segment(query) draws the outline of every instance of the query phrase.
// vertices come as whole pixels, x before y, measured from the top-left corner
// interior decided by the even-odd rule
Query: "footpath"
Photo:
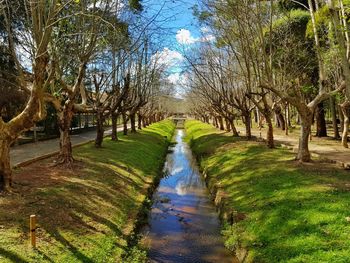
[[[44,141],[40,141],[35,143],[29,143],[15,146],[11,147],[10,152],[11,163],[13,167],[23,166],[35,160],[45,158],[57,154],[59,150],[59,138],[55,138],[57,139],[52,139]],[[96,135],[96,131],[95,130],[91,131],[84,132],[79,134],[71,135],[71,140],[73,148],[74,147],[90,142],[94,140]],[[109,128],[105,132],[106,137],[111,134],[111,129]],[[118,131],[122,130],[121,126]]]
[[[343,148],[339,140],[336,140],[330,137],[319,138],[317,137],[312,137],[312,139],[309,143],[309,149],[312,155],[319,158],[326,159],[332,162],[337,164],[346,169],[350,169],[350,149]],[[284,147],[288,148],[297,153],[298,149],[299,132],[295,131],[285,136],[284,132],[277,128],[274,128],[274,137],[276,144],[280,144],[283,148]],[[256,128],[252,128],[252,135],[260,138],[266,139],[266,128],[262,128],[261,131]],[[243,136],[245,133],[245,128],[241,126],[238,126],[237,129]]]

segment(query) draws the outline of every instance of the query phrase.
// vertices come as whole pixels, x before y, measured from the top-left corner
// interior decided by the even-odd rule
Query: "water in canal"
[[[145,230],[144,244],[149,248],[149,256],[150,262],[181,262],[185,263],[214,262],[222,263],[229,262],[235,262],[234,258],[230,252],[224,248],[223,240],[220,235],[220,223],[213,204],[209,199],[209,195],[204,182],[198,170],[196,162],[188,145],[183,140],[184,134],[184,130],[176,130],[176,145],[172,150],[174,151],[168,154],[164,169],[166,175],[161,181],[158,189],[153,198],[153,204],[149,219],[149,224]]]

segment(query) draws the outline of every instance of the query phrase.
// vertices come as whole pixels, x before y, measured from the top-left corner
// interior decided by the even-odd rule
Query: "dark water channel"
[[[186,262],[190,263],[201,262],[215,262],[222,263],[231,262],[236,262],[233,256],[224,246],[222,238],[220,235],[220,223],[212,201],[209,200],[209,195],[189,146],[183,140],[184,134],[184,130],[176,130],[176,139],[177,145],[172,148],[173,152],[168,154],[164,169],[166,175],[161,181],[158,189],[153,197],[153,204],[149,219],[149,224],[144,231],[144,242],[149,248],[149,256],[150,262]]]

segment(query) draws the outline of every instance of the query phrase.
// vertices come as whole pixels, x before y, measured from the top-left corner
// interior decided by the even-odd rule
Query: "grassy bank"
[[[171,121],[164,121],[153,125],[139,133],[120,137],[120,142],[113,142],[106,138],[103,149],[97,149],[91,144],[76,148],[74,154],[77,160],[74,170],[52,167],[52,160],[45,160],[16,171],[14,175],[14,191],[10,193],[0,193],[0,262],[122,262],[121,256],[129,249],[127,245],[150,187],[158,175],[164,159],[168,143],[175,128]],[[32,250],[29,246],[29,217],[32,213],[38,216],[38,227],[37,231],[38,243],[38,250]]]
[[[226,239],[226,245],[233,250],[237,250],[241,258],[246,257],[247,262],[350,262],[350,172],[339,169],[332,165],[316,161],[310,164],[300,164],[292,160],[295,155],[286,149],[278,148],[273,150],[267,149],[264,144],[236,139],[213,128],[209,125],[194,121],[187,121],[185,125],[187,132],[187,138],[194,152],[200,160],[200,165],[206,175],[209,187],[216,196],[217,203],[228,214],[223,232]],[[228,222],[233,221],[232,227]]]

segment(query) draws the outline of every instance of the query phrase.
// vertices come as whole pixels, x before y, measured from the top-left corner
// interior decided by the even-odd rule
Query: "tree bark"
[[[141,130],[142,128],[142,118],[143,118],[141,114],[139,112],[138,114],[138,129]]]
[[[217,117],[214,117],[215,125],[213,125],[217,128],[219,128],[218,120]]]
[[[267,144],[268,148],[274,148],[274,144],[273,129],[273,124],[271,118],[272,117],[266,116],[265,117],[268,128],[267,126],[267,134],[266,136],[267,140]]]
[[[338,105],[339,116],[340,122],[340,131],[343,131],[344,127],[344,117],[343,112],[340,105]]]
[[[220,130],[224,130],[224,126],[222,117],[220,116],[218,116],[218,121]]]
[[[332,117],[332,122],[334,134],[334,138],[337,139],[341,138],[340,137],[338,126],[337,119],[337,115],[335,101],[334,97],[331,96],[330,99],[330,105]]]
[[[214,117],[212,117],[212,124],[215,128],[216,126],[216,118]]]
[[[322,102],[317,105],[315,114],[316,120],[316,127],[317,125],[316,136],[319,137],[327,137],[327,129],[325,117],[324,104],[323,102]]]
[[[231,131],[231,126],[230,122],[226,117],[225,120],[226,131],[229,132]]]
[[[255,123],[259,123],[259,115],[258,117],[259,112],[257,108],[255,107],[253,111],[254,117],[254,121]]]
[[[251,117],[250,113],[246,114],[244,116],[245,124],[244,122],[245,126],[246,134],[247,139],[251,139],[252,138],[251,129]]]
[[[60,127],[60,152],[58,158],[58,162],[61,164],[65,164],[69,165],[73,163],[74,161],[73,155],[72,152],[72,146],[69,132],[71,127],[67,126],[62,129]]]
[[[134,113],[130,113],[130,117],[128,118],[130,118],[131,128],[131,133],[136,133],[136,114]]]
[[[285,134],[288,135],[289,133],[290,122],[289,113],[289,106],[287,103],[285,106]]]
[[[112,132],[111,137],[112,141],[118,141],[117,128],[117,126],[118,114],[114,113],[111,115],[112,121]]]
[[[239,135],[234,123],[234,119],[232,119],[231,121],[230,119],[231,130],[232,128],[232,133],[234,137],[239,137]]]
[[[309,138],[311,130],[312,119],[309,115],[309,117],[302,117],[301,120],[301,132],[299,140],[299,145],[298,149],[297,160],[299,160],[303,162],[310,162],[311,160],[311,154],[310,154],[308,146],[309,142]]]
[[[347,101],[342,104],[341,103],[341,108],[343,115],[344,120],[343,121],[343,126],[342,141],[342,145],[344,148],[348,148],[348,139],[349,121],[349,109],[350,103]]]
[[[73,163],[74,161],[73,155],[72,152],[72,146],[71,142],[70,133],[69,133],[73,116],[73,109],[72,111],[73,105],[68,104],[64,107],[63,111],[58,115],[59,119],[60,141],[60,152],[58,158],[58,162],[61,164],[65,164],[69,165]]]
[[[126,135],[128,134],[127,121],[127,117],[125,113],[122,114],[123,124],[123,134]]]
[[[283,130],[287,129],[286,128],[285,121],[282,111],[281,107],[278,105],[277,104],[274,108],[274,111],[276,115],[277,123],[277,127],[282,129]]]
[[[11,188],[12,186],[12,173],[10,159],[10,147],[11,141],[6,139],[2,139],[1,141],[0,139],[0,190],[7,190]]]
[[[104,120],[103,113],[99,112],[97,112],[96,125],[96,130],[95,147],[97,148],[101,148],[102,146],[103,141],[104,137]]]

